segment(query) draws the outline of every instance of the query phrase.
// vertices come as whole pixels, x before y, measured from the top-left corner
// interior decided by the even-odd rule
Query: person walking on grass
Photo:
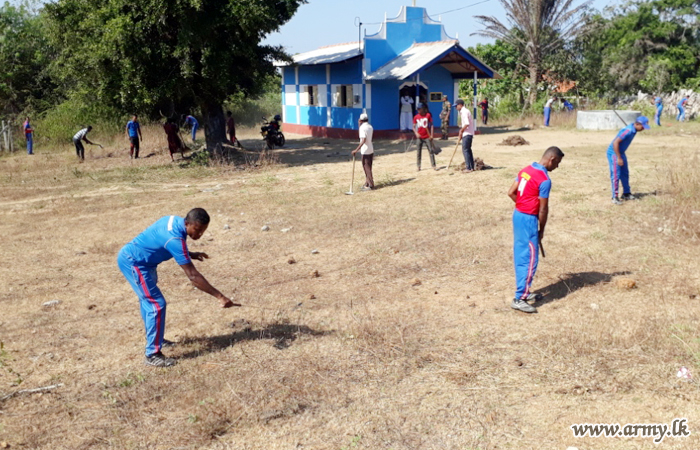
[[[661,126],[660,119],[662,114],[663,108],[663,104],[662,99],[660,96],[656,96],[654,102],[656,110],[654,118],[656,126]]]
[[[227,111],[227,118],[226,125],[229,138],[231,145],[235,145],[237,141],[236,137],[235,126],[235,122],[233,118],[232,113],[231,111]],[[238,143],[239,148],[240,147],[240,143]]]
[[[23,125],[23,130],[25,137],[26,141],[27,155],[33,155],[33,130],[30,124],[30,119],[28,115]]]
[[[544,109],[544,125],[545,127],[549,127],[551,115],[551,111],[553,103],[557,100],[556,96],[549,98],[546,103]]]
[[[142,141],[142,136],[140,126],[137,115],[133,115],[131,120],[127,123],[126,128],[126,133],[128,138],[130,142],[130,158],[135,159],[139,159],[140,141]]]
[[[194,144],[196,137],[196,133],[199,127],[199,124],[197,120],[194,116],[190,115],[188,115],[185,119],[185,124],[189,125],[191,128],[191,133],[192,141]]]
[[[462,150],[465,161],[465,169],[461,172],[466,173],[471,173],[474,169],[474,161],[472,147],[473,139],[475,131],[475,124],[470,111],[465,105],[464,100],[458,99],[453,106],[454,106],[460,115],[461,121],[461,128],[459,132],[459,140],[462,144]]]
[[[167,118],[166,122],[163,126],[165,133],[166,133],[171,161],[174,162],[174,153],[180,152],[184,157],[184,152],[186,148],[180,137],[179,132],[179,127],[175,122],[175,118]]]
[[[612,203],[616,205],[622,204],[621,200],[634,200],[636,197],[632,195],[629,183],[629,169],[626,154],[626,150],[632,142],[637,132],[650,129],[648,117],[643,116],[639,116],[635,122],[621,129],[609,146],[607,152],[612,189]],[[622,183],[623,193],[621,199],[618,195],[618,191],[620,182]]]
[[[533,313],[537,312],[536,308],[526,302],[540,300],[542,295],[529,292],[537,269],[539,246],[543,238],[548,218],[551,183],[548,173],[556,169],[562,161],[564,154],[558,147],[551,146],[545,151],[539,163],[535,163],[522,169],[508,191],[508,195],[515,204],[515,209],[512,217],[514,238],[514,262],[516,282],[515,296],[511,304],[511,308],[528,313]]]
[[[441,124],[441,129],[442,135],[441,140],[447,140],[449,137],[449,125],[451,109],[451,105],[447,96],[443,96],[443,101],[442,110],[440,114]]]
[[[361,190],[374,190],[375,188],[372,171],[373,157],[374,152],[372,139],[373,135],[373,127],[368,122],[368,115],[365,113],[361,113],[359,120],[359,134],[360,142],[357,148],[352,151],[353,158],[359,150],[362,157],[362,164],[366,177],[366,181]]]
[[[687,105],[689,100],[689,96],[685,95],[680,101],[677,105],[678,110],[677,121],[684,122],[685,120],[685,109]]]
[[[417,150],[417,171],[421,171],[422,155],[422,150],[424,143],[425,145],[430,157],[431,167],[437,171],[435,157],[432,150],[433,146],[434,129],[432,116],[425,105],[421,103],[418,106],[418,113],[413,119],[413,129],[415,137],[418,141]]]
[[[92,129],[91,125],[87,127],[82,129],[76,133],[73,137],[73,142],[76,149],[76,153],[80,161],[84,161],[84,151],[85,153],[84,147],[81,141],[83,141],[91,145],[96,145],[87,138],[87,135]]]
[[[482,116],[482,121],[483,125],[487,125],[488,121],[489,111],[489,105],[488,98],[486,97],[485,96],[483,101],[479,103],[480,108],[481,106]]]
[[[187,236],[196,241],[205,233],[210,221],[208,213],[202,208],[191,209],[184,219],[177,216],[166,216],[158,220],[121,249],[117,257],[118,267],[139,298],[141,315],[145,326],[146,337],[145,364],[157,367],[169,367],[177,364],[174,359],[165,357],[161,351],[163,347],[166,315],[166,300],[157,285],[158,279],[157,266],[173,257],[196,288],[218,298],[221,309],[241,305],[233,302],[210,284],[195,267],[192,260],[202,261],[210,257],[205,253],[189,252],[186,242]]]

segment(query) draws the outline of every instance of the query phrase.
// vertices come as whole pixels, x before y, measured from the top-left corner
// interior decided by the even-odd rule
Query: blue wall
[[[295,69],[293,66],[289,66],[284,68],[283,80],[283,84],[288,85],[294,85],[295,83]]]
[[[425,24],[423,20],[424,8],[416,7],[406,7],[406,23],[399,22],[397,23],[392,22],[386,23],[386,40],[376,39],[369,38],[365,40],[365,52],[366,58],[369,58],[372,72],[376,70],[416,43],[440,41],[442,38],[442,24]]]
[[[327,107],[303,106],[300,109],[300,125],[323,126],[327,125]]]
[[[297,123],[297,121],[296,106],[285,106],[285,119],[287,123],[293,123],[293,124]]]
[[[362,84],[362,59],[348,61],[334,64],[331,65],[331,71],[330,78],[331,84]],[[325,84],[325,77],[324,82]]]
[[[326,84],[326,65],[313,65],[311,66],[299,66],[299,84],[310,85]],[[293,80],[290,84],[294,84]]]
[[[362,112],[362,109],[350,108],[331,108],[331,128],[357,129],[359,127],[358,123],[359,117]]]

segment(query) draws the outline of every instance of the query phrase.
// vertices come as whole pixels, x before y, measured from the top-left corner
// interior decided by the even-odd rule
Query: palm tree
[[[510,44],[524,53],[527,57],[530,89],[528,97],[528,105],[532,106],[537,100],[537,85],[542,74],[542,65],[544,56],[559,49],[566,41],[574,38],[583,31],[586,20],[586,13],[592,0],[588,0],[576,7],[572,7],[573,0],[498,0],[504,8],[509,26],[505,25],[494,16],[474,16],[485,28],[472,34],[498,39]]]

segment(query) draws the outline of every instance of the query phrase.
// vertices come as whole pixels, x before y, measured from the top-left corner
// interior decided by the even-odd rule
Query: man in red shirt
[[[514,246],[514,260],[516,279],[516,294],[510,306],[514,309],[528,313],[538,312],[535,307],[527,303],[528,300],[540,300],[542,295],[530,293],[530,288],[537,268],[539,245],[543,237],[548,217],[548,202],[551,186],[551,182],[548,173],[556,169],[565,155],[558,147],[553,146],[546,150],[539,163],[535,163],[522,169],[508,191],[508,195],[515,203],[515,210],[513,214]]]
[[[434,170],[437,170],[436,166],[435,157],[432,151],[433,141],[433,134],[434,130],[432,116],[427,110],[426,104],[420,103],[418,109],[419,113],[413,118],[413,129],[415,136],[418,141],[417,158],[417,170],[421,171],[422,148],[424,143],[426,145],[430,156],[431,165]]]

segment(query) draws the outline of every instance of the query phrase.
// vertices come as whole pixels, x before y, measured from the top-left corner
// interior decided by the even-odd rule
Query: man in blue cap
[[[663,110],[663,102],[661,97],[660,96],[656,96],[654,102],[654,103],[656,110],[654,118],[656,126],[661,126],[661,125],[660,121]]]
[[[609,165],[612,188],[612,203],[616,205],[622,204],[621,200],[634,200],[629,184],[629,172],[626,154],[627,149],[636,135],[637,132],[650,129],[648,117],[643,116],[639,116],[636,121],[620,130],[608,148],[607,155]],[[621,199],[618,195],[619,183],[621,181],[623,188],[623,192]]]

